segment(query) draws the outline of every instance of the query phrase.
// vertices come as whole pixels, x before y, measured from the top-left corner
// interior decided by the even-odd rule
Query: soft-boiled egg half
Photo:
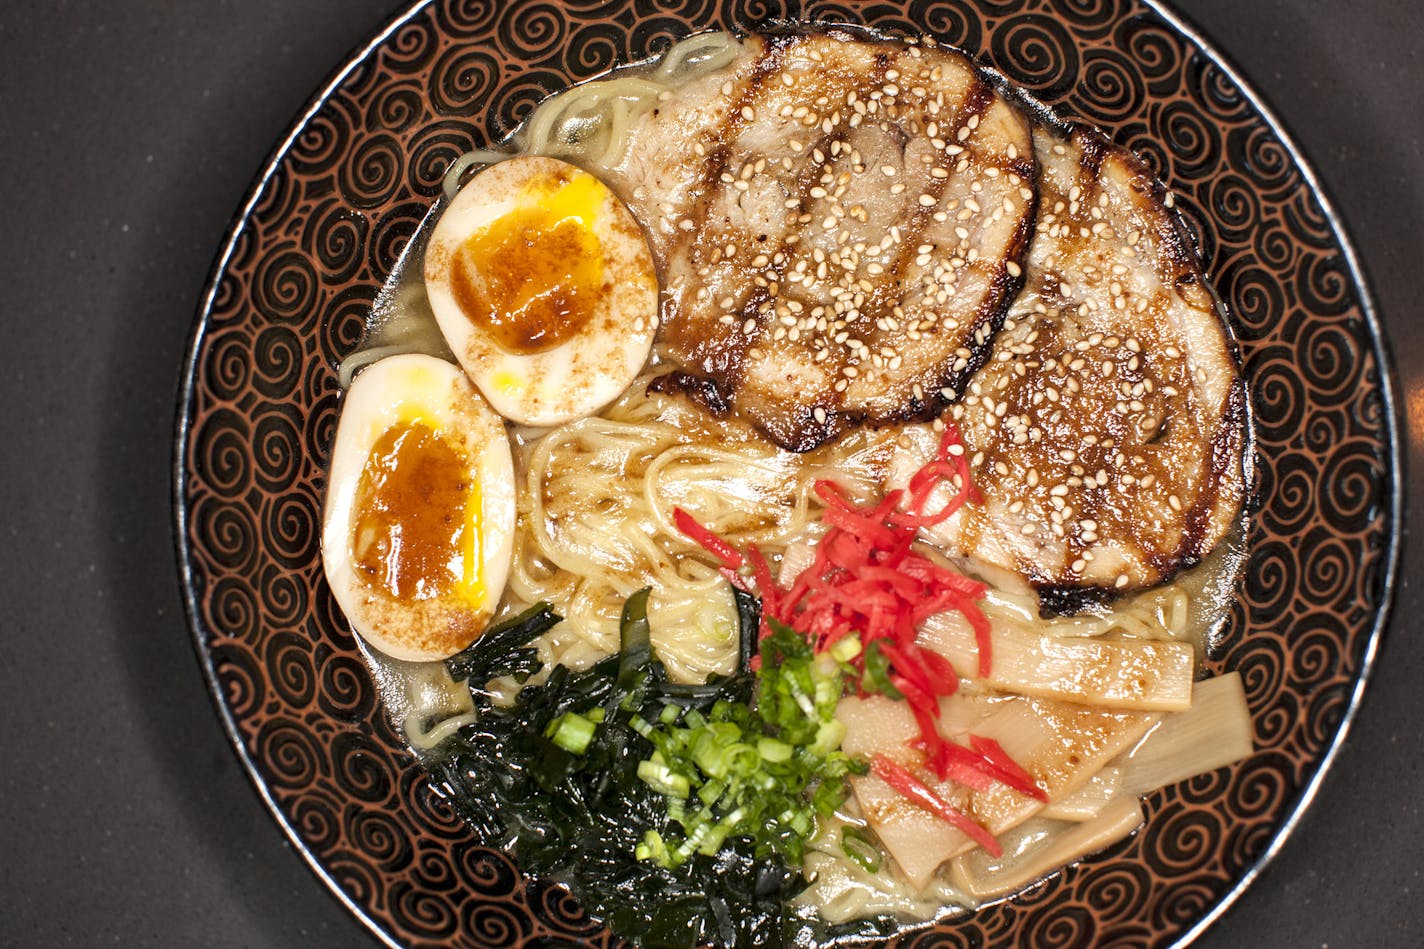
[[[478,388],[501,415],[523,424],[546,427],[593,413],[623,393],[646,363],[657,327],[658,287],[652,256],[643,233],[625,205],[597,178],[565,162],[545,157],[517,157],[496,164],[479,173],[460,190],[437,222],[425,251],[424,276],[429,301],[447,343]]]
[[[379,651],[397,659],[420,661],[443,659],[462,650],[484,631],[500,602],[511,561],[515,520],[515,484],[510,442],[502,420],[483,399],[460,368],[433,356],[415,354],[390,357],[371,364],[356,377],[345,397],[334,444],[323,526],[323,560],[329,585],[355,631]]]

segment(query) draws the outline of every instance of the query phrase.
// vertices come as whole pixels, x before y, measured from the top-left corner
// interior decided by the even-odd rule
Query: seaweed
[[[697,687],[672,683],[651,650],[643,602],[636,594],[625,607],[620,652],[579,673],[556,665],[543,684],[523,689],[511,707],[498,707],[479,686],[513,668],[532,671],[530,641],[560,620],[545,603],[487,633],[475,646],[449,661],[451,673],[470,680],[478,716],[426,760],[446,795],[486,845],[512,850],[522,871],[535,878],[566,885],[584,907],[618,934],[645,947],[780,945],[791,925],[783,905],[805,885],[798,869],[777,858],[755,854],[752,840],[734,837],[712,856],[698,854],[674,869],[636,858],[635,849],[648,830],[667,832],[671,826],[664,798],[636,776],[638,764],[652,752],[652,745],[631,726],[635,716],[654,721],[668,703],[706,711],[719,701],[748,701],[755,680],[748,666],[761,620],[756,599],[738,591],[742,662],[738,673]],[[552,724],[567,711],[586,715],[597,709],[603,720],[584,754],[572,754],[547,737]]]

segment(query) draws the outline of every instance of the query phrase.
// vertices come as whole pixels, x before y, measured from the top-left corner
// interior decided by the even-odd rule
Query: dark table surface
[[[280,833],[236,762],[203,684],[181,610],[170,528],[170,441],[179,368],[202,283],[228,222],[268,151],[330,71],[394,12],[394,0],[255,0],[206,2],[7,2],[0,13],[0,260],[4,535],[0,561],[0,944],[26,946],[200,946],[347,947],[377,944],[322,885]],[[1417,473],[1424,422],[1424,334],[1418,278],[1424,270],[1424,11],[1412,0],[1181,0],[1179,7],[1234,59],[1295,135],[1339,205],[1372,278],[1395,355],[1411,439],[1405,463]],[[1204,948],[1424,946],[1421,696],[1424,656],[1420,544],[1407,544],[1396,608],[1373,682],[1348,742],[1297,831],[1243,899],[1197,943]],[[1424,510],[1424,488],[1416,479],[1407,488],[1411,509]]]

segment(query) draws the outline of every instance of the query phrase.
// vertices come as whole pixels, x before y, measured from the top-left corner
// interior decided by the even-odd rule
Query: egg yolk
[[[591,319],[605,290],[601,245],[592,228],[607,191],[596,178],[580,171],[531,182],[522,190],[518,207],[467,237],[454,254],[451,269],[451,290],[463,312],[508,352],[527,356],[546,351],[574,337]]]
[[[480,493],[465,452],[420,420],[390,426],[374,444],[363,467],[356,496],[353,550],[356,568],[371,585],[402,601],[423,600],[454,595],[476,604],[484,600],[480,568]]]

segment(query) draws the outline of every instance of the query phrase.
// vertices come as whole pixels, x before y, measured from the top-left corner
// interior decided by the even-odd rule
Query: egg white
[[[388,357],[370,365],[358,375],[346,394],[334,442],[324,516],[322,548],[326,577],[336,600],[357,633],[373,647],[394,658],[416,661],[442,660],[466,647],[481,633],[499,605],[511,564],[516,513],[514,471],[508,434],[500,417],[489,407],[459,368],[433,356],[411,354]],[[376,442],[393,427],[418,420],[462,451],[470,470],[465,474],[479,484],[479,589],[474,595],[454,589],[428,599],[403,600],[367,580],[357,568],[354,546],[362,474]]]

